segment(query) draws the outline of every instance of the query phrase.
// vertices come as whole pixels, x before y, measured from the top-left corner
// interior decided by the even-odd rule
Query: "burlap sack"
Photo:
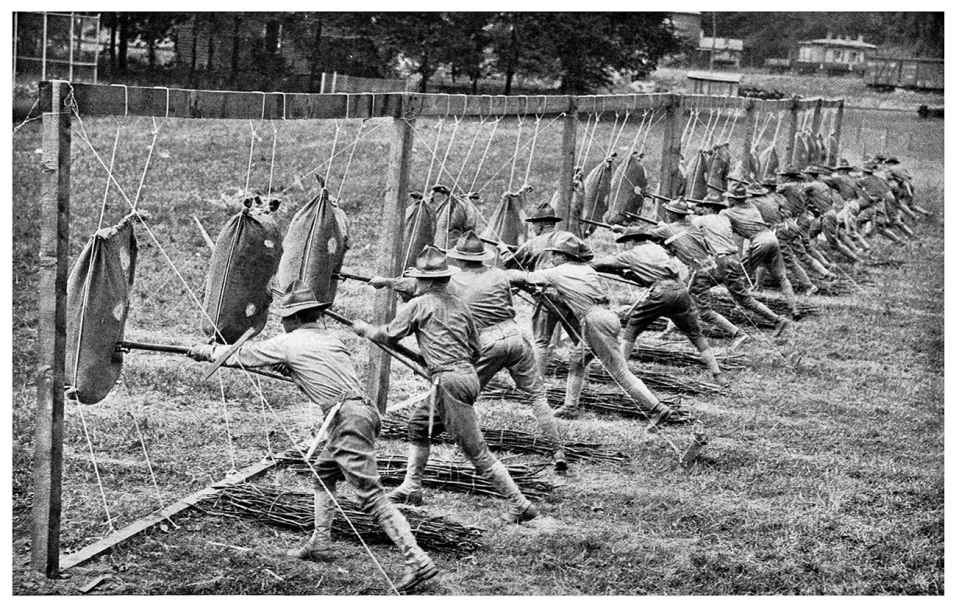
[[[244,201],[244,209],[229,219],[218,235],[207,272],[204,299],[203,332],[217,342],[231,344],[237,340],[251,327],[258,333],[266,325],[271,297],[269,282],[275,274],[282,252],[280,233],[272,213],[278,206],[278,201],[273,201],[268,207],[258,197]]]
[[[126,218],[116,226],[98,231],[88,242],[73,265],[67,282],[67,321],[65,381],[68,387],[67,396],[85,404],[94,404],[105,398],[117,381],[122,370],[123,354],[116,351],[116,343],[123,339],[137,256],[137,245],[130,218]]]
[[[760,166],[763,179],[776,179],[776,175],[779,169],[779,158],[777,154],[776,148],[774,145],[770,145],[763,150],[759,156]]]
[[[810,139],[806,132],[799,132],[796,137],[794,146],[793,163],[797,168],[802,169],[806,168],[810,163]]]
[[[609,204],[602,221],[614,224],[624,223],[627,219],[623,212],[634,213],[640,213],[644,196],[635,192],[635,187],[639,187],[642,191],[646,190],[648,183],[646,170],[642,163],[643,154],[634,151],[625,161],[617,166],[612,175],[610,186]]]
[[[687,186],[684,191],[689,198],[702,199],[706,197],[708,190],[706,186],[712,153],[708,151],[701,149],[691,163],[687,176]]]
[[[526,194],[529,190],[523,189],[517,192],[505,192],[500,198],[481,234],[484,238],[501,241],[509,245],[522,245],[527,239],[527,233],[522,210],[526,205]]]
[[[602,221],[608,208],[608,200],[611,189],[611,180],[613,173],[616,154],[612,153],[592,169],[584,180],[584,197],[581,218],[593,221]],[[586,224],[581,226],[582,235],[590,235],[597,227]]]
[[[405,213],[404,230],[404,248],[405,254],[401,268],[404,269],[414,265],[415,259],[425,246],[434,242],[435,232],[435,216],[424,199],[410,201]]]
[[[469,230],[477,230],[481,211],[470,201],[451,196],[436,209],[435,234],[433,244],[442,249],[448,249],[456,244],[461,234]]]
[[[713,187],[707,189],[709,193],[713,194],[719,191],[712,189],[726,190],[727,186],[727,177],[730,171],[732,159],[727,144],[718,144],[713,150],[708,167],[707,178],[707,184]]]
[[[321,193],[300,209],[292,219],[282,244],[282,254],[274,283],[276,292],[285,293],[297,279],[302,281],[312,289],[318,302],[330,305],[334,300],[337,283],[335,276],[341,268],[345,253],[349,246],[349,224],[347,216],[329,197],[326,189],[322,187]]]

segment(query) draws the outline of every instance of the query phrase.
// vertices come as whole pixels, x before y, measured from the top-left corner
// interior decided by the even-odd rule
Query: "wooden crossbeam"
[[[193,493],[161,509],[155,511],[143,517],[99,540],[75,552],[65,556],[59,561],[61,571],[83,564],[110,551],[115,547],[151,529],[163,521],[192,507],[217,493],[221,487],[251,480],[276,466],[284,458],[295,457],[301,452],[292,448],[274,459],[266,459],[242,469],[203,489]]]

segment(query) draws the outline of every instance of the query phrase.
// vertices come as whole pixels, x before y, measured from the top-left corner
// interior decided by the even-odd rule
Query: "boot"
[[[568,465],[565,453],[563,449],[557,449],[553,454],[554,469],[556,473],[565,474],[568,472]]]
[[[331,543],[331,528],[335,509],[332,497],[335,492],[335,483],[326,483],[327,490],[317,485],[314,491],[314,510],[315,526],[313,534],[307,542],[297,549],[291,549],[286,552],[286,556],[304,560],[325,562],[334,560],[335,556]]]
[[[700,357],[705,363],[715,381],[722,387],[728,386],[730,382],[722,372],[717,362],[716,357],[712,349],[709,347],[700,351]]]
[[[722,315],[712,310],[708,310],[705,320],[709,322],[718,328],[723,332],[733,337],[743,333],[741,329]],[[704,316],[702,315],[702,320]]]
[[[729,346],[728,350],[733,351],[737,349],[743,344],[750,339],[750,336],[742,331],[738,330],[738,333],[734,335],[732,342]]]
[[[781,316],[779,320],[776,324],[773,333],[774,337],[779,337],[783,335],[792,325],[791,321]]]
[[[555,471],[562,473],[567,471],[567,463],[554,415],[548,403],[546,393],[542,384],[532,398],[532,410],[536,418],[543,435],[548,438],[554,448],[553,456]]]
[[[501,515],[501,519],[508,523],[519,523],[533,519],[538,515],[538,510],[522,493],[508,472],[505,466],[499,461],[495,460],[488,473],[487,478],[499,492],[511,502],[510,510]]]
[[[369,510],[371,514],[403,555],[405,564],[403,578],[395,585],[399,592],[404,593],[410,592],[419,585],[435,577],[440,571],[425,551],[421,549],[411,531],[408,521],[395,506],[383,494],[379,496]]]
[[[423,503],[422,488],[422,481],[430,452],[430,446],[410,443],[408,451],[406,475],[402,483],[388,493],[388,497],[392,502],[419,506]]]
[[[563,419],[576,419],[579,415],[578,404],[585,380],[586,368],[582,369],[576,369],[576,367],[572,362],[568,375],[567,385],[565,398],[563,406],[554,412],[554,416]]]
[[[652,409],[649,415],[649,422],[645,429],[649,433],[654,433],[658,431],[660,425],[667,421],[672,414],[672,410],[665,404],[659,401]]]

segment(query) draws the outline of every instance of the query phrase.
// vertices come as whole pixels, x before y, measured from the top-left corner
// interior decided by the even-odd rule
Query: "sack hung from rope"
[[[404,229],[404,245],[406,253],[401,268],[406,268],[413,265],[416,258],[425,246],[434,242],[435,234],[435,218],[432,211],[424,199],[411,200],[405,212]]]
[[[622,224],[627,220],[623,212],[636,214],[640,212],[644,201],[644,196],[635,192],[635,188],[639,188],[642,192],[646,190],[648,183],[646,170],[641,161],[643,157],[642,153],[635,151],[622,163],[617,166],[612,175],[610,186],[610,200],[602,221],[614,224]]]
[[[814,164],[827,164],[827,151],[825,142],[821,133],[817,133],[814,137]]]
[[[775,145],[770,145],[761,152],[759,156],[759,161],[762,172],[761,176],[762,180],[772,179],[776,179],[779,168],[779,158],[777,154]]]
[[[727,176],[729,175],[732,159],[729,150],[729,145],[725,143],[715,146],[708,166],[707,179],[707,184],[720,190],[727,190]],[[709,193],[717,192],[711,189],[707,189]]]
[[[702,199],[706,197],[708,192],[706,185],[712,155],[709,151],[701,149],[692,161],[688,171],[687,186],[684,193],[691,198]]]
[[[481,236],[488,239],[498,240],[509,245],[522,245],[527,239],[526,227],[522,210],[526,207],[526,194],[532,190],[531,186],[526,186],[517,192],[507,192],[502,194]]]
[[[124,356],[116,350],[116,344],[123,340],[137,256],[137,246],[130,215],[114,227],[100,230],[89,240],[72,267],[67,284],[67,315],[65,381],[68,387],[67,396],[85,404],[94,404],[105,398],[120,377]]]
[[[810,152],[808,136],[804,131],[797,134],[794,147],[793,162],[797,168],[801,169],[805,168],[810,164],[809,157]]]
[[[755,151],[751,149],[746,151],[743,155],[740,168],[741,174],[741,178],[747,181],[758,181],[761,177],[761,173],[760,162]]]
[[[275,274],[282,252],[280,232],[272,213],[278,207],[279,201],[271,201],[267,206],[257,197],[243,201],[244,208],[229,219],[218,235],[207,272],[203,305],[206,315],[203,320],[203,333],[218,343],[234,344],[250,327],[258,334],[266,324],[271,297],[269,282]]]
[[[826,162],[827,165],[833,165],[837,163],[838,155],[838,141],[834,133],[831,132],[826,140],[827,157]]]
[[[349,223],[346,215],[330,197],[324,183],[320,178],[321,192],[298,211],[292,219],[282,243],[282,253],[274,283],[274,293],[287,293],[294,282],[299,281],[312,289],[319,304],[330,305],[334,300],[337,284],[335,276],[340,271],[345,253],[349,246]]]
[[[476,230],[480,212],[473,203],[450,195],[446,200],[439,205],[436,211],[435,232],[433,244],[437,247],[447,249],[454,246],[461,235],[469,230]]]
[[[611,189],[611,180],[613,173],[613,164],[617,153],[613,153],[592,169],[584,180],[584,195],[583,206],[580,217],[593,221],[602,221],[608,207],[608,200]],[[591,225],[582,225],[581,230],[582,234],[586,236],[591,234],[597,227]]]

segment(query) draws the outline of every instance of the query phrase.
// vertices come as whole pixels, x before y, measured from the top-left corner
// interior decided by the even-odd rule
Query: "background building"
[[[803,41],[799,42],[795,67],[801,72],[822,71],[833,73],[853,72],[861,74],[866,66],[866,53],[877,50],[877,46],[863,41],[862,35],[858,35],[855,39],[848,36],[844,38],[840,36],[832,37],[828,34],[826,38]]]

